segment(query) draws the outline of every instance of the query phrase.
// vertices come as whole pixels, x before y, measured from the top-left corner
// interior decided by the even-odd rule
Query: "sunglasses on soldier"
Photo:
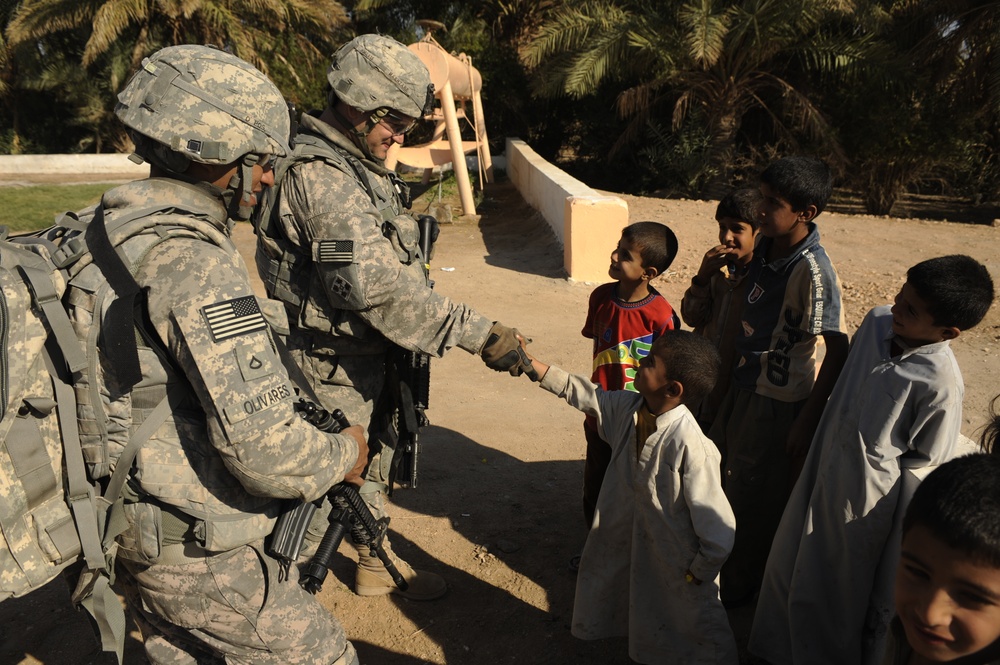
[[[378,121],[383,125],[395,136],[404,136],[412,130],[417,125],[417,119],[399,116],[390,111]]]

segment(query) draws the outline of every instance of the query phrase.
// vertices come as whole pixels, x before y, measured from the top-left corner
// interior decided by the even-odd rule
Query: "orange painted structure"
[[[492,164],[481,98],[482,76],[464,53],[457,56],[451,55],[429,34],[407,48],[415,52],[428,69],[439,104],[425,119],[433,121],[435,125],[431,140],[427,143],[415,146],[394,146],[387,155],[386,166],[391,169],[398,163],[424,170],[424,183],[429,182],[432,169],[451,162],[456,177],[464,215],[475,215],[475,206],[465,155],[476,154],[478,158],[480,188],[493,181]],[[474,141],[462,141],[460,120],[469,121],[472,125]],[[471,106],[472,115],[469,119],[467,106]]]

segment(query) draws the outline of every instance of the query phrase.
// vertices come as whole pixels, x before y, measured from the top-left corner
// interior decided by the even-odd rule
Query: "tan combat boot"
[[[391,550],[387,537],[383,542],[383,547],[403,578],[409,585],[405,592],[397,587],[382,562],[376,557],[371,555],[367,546],[354,545],[358,552],[359,556],[356,578],[356,593],[360,596],[374,596],[395,593],[411,600],[433,600],[445,595],[448,586],[442,577],[434,573],[414,569]]]

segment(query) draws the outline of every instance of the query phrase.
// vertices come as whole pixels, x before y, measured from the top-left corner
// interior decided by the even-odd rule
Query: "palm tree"
[[[794,142],[799,133],[824,146],[827,157],[836,164],[845,161],[825,116],[810,98],[808,73],[847,74],[864,65],[868,39],[863,33],[835,30],[838,21],[850,15],[851,7],[837,0],[698,0],[659,2],[651,0],[588,0],[555,11],[523,53],[524,63],[535,70],[535,93],[544,97],[563,95],[579,98],[590,95],[607,83],[618,84],[617,111],[630,122],[613,149],[617,150],[635,142],[658,116],[667,116],[675,132],[693,117],[703,123],[708,134],[707,159],[715,168],[714,184],[728,184],[731,165],[743,119],[752,111],[768,120],[776,138]]]
[[[929,67],[939,82],[948,86],[954,94],[973,99],[979,105],[985,105],[984,112],[995,115],[1000,114],[1000,3],[995,0],[933,0],[929,1],[897,0],[891,8],[900,27],[899,33],[912,41],[914,60],[919,66]]]
[[[883,20],[875,28],[879,41],[891,56],[881,59],[878,77],[867,77],[832,101],[830,107],[841,116],[841,139],[853,157],[849,180],[861,193],[868,213],[888,215],[898,198],[925,179],[947,187],[951,179],[968,182],[973,197],[995,199],[1000,193],[1000,155],[994,138],[1000,130],[1000,2],[983,0],[872,0],[870,7],[882,11]],[[858,118],[870,118],[869,122],[858,122]]]
[[[23,0],[6,30],[11,44],[40,40],[51,34],[83,27],[92,29],[82,52],[82,65],[90,66],[117,41],[124,39],[132,44],[131,61],[134,70],[144,56],[166,44],[191,43],[214,43],[266,70],[268,64],[261,57],[279,35],[294,35],[296,45],[307,51],[326,50],[337,30],[348,21],[343,5],[333,0],[129,0]]]
[[[16,95],[5,94],[10,76],[21,61],[4,55],[15,53],[32,56],[45,65],[23,87],[53,92],[72,104],[74,115],[64,123],[86,128],[87,137],[74,150],[122,149],[125,139],[113,115],[115,92],[121,88],[130,72],[138,68],[142,58],[165,45],[183,43],[211,43],[232,51],[271,75],[286,95],[298,102],[320,96],[323,88],[322,74],[347,20],[343,5],[333,0],[66,0],[4,0],[6,31],[0,45],[0,96],[8,106],[17,104]]]

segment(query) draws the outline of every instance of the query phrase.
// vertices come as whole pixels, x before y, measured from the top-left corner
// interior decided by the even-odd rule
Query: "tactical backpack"
[[[75,598],[90,609],[101,627],[103,648],[122,652],[114,643],[123,644],[125,623],[120,602],[110,587],[114,550],[102,544],[106,512],[85,467],[77,424],[73,381],[86,369],[87,359],[60,300],[65,289],[65,279],[50,261],[44,244],[7,240],[6,228],[0,230],[0,355],[0,518],[0,600],[25,594],[46,584],[78,561],[89,573]]]
[[[86,608],[96,621],[104,651],[115,651],[121,663],[125,632],[125,616],[121,601],[112,589],[118,536],[128,527],[122,500],[130,470],[141,446],[171,413],[166,395],[148,412],[137,430],[109,436],[98,392],[97,343],[103,323],[110,327],[109,302],[126,302],[125,345],[134,351],[140,336],[134,330],[132,303],[127,301],[121,281],[130,271],[117,256],[108,235],[118,241],[149,226],[147,218],[172,209],[145,209],[117,218],[112,228],[105,228],[100,208],[89,208],[78,214],[62,214],[54,227],[29,235],[7,238],[7,229],[0,226],[0,428],[0,601],[29,594],[65,572],[80,571],[77,578],[66,580],[74,586],[73,602]],[[103,276],[90,296],[96,303],[86,339],[79,339],[67,310],[71,299],[78,303],[81,289],[70,287],[89,263],[97,263]],[[92,233],[96,220],[103,234]],[[166,231],[154,244],[170,236]]]

